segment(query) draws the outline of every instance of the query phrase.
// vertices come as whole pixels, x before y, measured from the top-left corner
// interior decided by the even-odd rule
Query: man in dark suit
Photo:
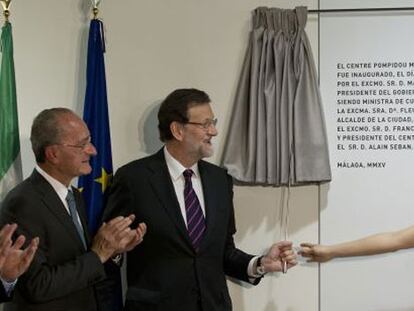
[[[0,279],[3,286],[0,286],[0,302],[9,301],[11,293],[17,281],[17,278],[23,274],[28,268],[33,259],[33,258],[38,246],[39,240],[38,238],[34,238],[27,247],[23,251],[21,248],[25,242],[25,238],[22,234],[17,238],[15,242],[12,241],[12,236],[17,228],[17,224],[5,224],[0,231]]]
[[[266,255],[260,257],[247,254],[235,247],[233,236],[236,232],[233,205],[232,178],[222,169],[201,159],[213,155],[212,138],[217,135],[216,123],[207,93],[194,89],[181,89],[173,92],[162,103],[158,114],[160,138],[165,144],[164,148],[154,155],[130,163],[119,169],[115,176],[113,185],[104,214],[107,218],[119,215],[136,214],[137,220],[147,223],[148,230],[145,241],[127,254],[127,270],[128,288],[124,310],[167,311],[228,311],[232,309],[225,276],[236,278],[256,285],[266,272],[281,271],[284,261],[288,267],[295,265],[295,256],[291,249],[291,243],[286,241],[274,244]]]
[[[36,158],[37,165],[31,176],[11,191],[3,201],[0,219],[2,223],[17,223],[19,232],[28,237],[40,237],[39,248],[28,271],[19,278],[14,291],[12,301],[6,305],[6,310],[38,311],[57,310],[73,311],[86,310],[94,311],[99,310],[95,285],[106,277],[103,264],[114,255],[131,249],[140,243],[145,232],[145,225],[141,224],[134,231],[128,227],[134,219],[133,215],[115,218],[102,225],[94,237],[88,233],[84,203],[79,192],[70,185],[73,178],[91,172],[89,159],[97,153],[90,141],[89,131],[85,123],[69,109],[61,108],[43,110],[34,120],[31,132],[32,148]]]

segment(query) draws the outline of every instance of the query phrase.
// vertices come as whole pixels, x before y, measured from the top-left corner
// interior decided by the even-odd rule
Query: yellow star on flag
[[[107,188],[111,183],[112,177],[113,174],[107,174],[107,173],[104,168],[102,168],[101,173],[101,177],[97,178],[94,180],[102,185],[102,193],[104,193]]]

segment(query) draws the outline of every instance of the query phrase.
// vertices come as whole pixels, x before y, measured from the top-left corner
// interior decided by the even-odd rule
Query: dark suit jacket
[[[25,235],[28,240],[36,236],[40,237],[40,244],[34,259],[28,271],[20,277],[14,290],[12,301],[6,305],[5,310],[39,311],[58,310],[71,311],[85,310],[96,311],[97,307],[94,284],[105,277],[104,268],[95,252],[85,250],[70,216],[52,186],[35,170],[31,176],[11,191],[4,200],[0,216],[1,224],[14,222],[18,224],[18,233]],[[85,231],[86,242],[90,245],[90,237],[87,231],[85,210],[80,194],[75,190],[74,192],[80,218]]]
[[[147,232],[143,242],[127,254],[127,269],[128,287],[125,310],[166,311],[195,311],[201,304],[204,311],[227,311],[232,309],[226,281],[225,275],[246,281],[248,280],[247,267],[252,256],[235,248],[233,237],[236,230],[234,220],[232,180],[225,170],[204,161],[199,161],[199,169],[202,182],[205,202],[207,228],[198,253],[193,250],[164,157],[162,149],[156,155],[132,162],[119,169],[115,176],[108,203],[104,214],[105,218],[134,213],[137,217],[136,222],[146,222]]]
[[[0,303],[5,302],[10,300],[10,297],[7,296],[4,286],[1,283],[0,285]]]

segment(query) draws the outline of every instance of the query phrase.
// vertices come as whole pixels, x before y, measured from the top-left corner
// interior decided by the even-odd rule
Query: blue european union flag
[[[113,173],[107,97],[104,57],[105,48],[104,41],[103,23],[97,19],[92,19],[90,25],[88,46],[87,71],[87,82],[83,118],[88,127],[91,134],[91,141],[97,149],[97,156],[91,158],[92,171],[90,175],[80,176],[78,186],[82,189],[82,193],[86,203],[89,229],[93,235],[97,232],[101,224],[101,220],[108,188],[110,186]],[[97,291],[99,310],[121,311],[122,307],[122,288],[121,277],[118,269],[112,265],[106,265],[105,268],[108,277],[105,281],[95,285]]]
[[[109,123],[104,57],[105,48],[103,37],[103,23],[97,19],[92,19],[90,25],[88,46],[87,67],[87,79],[83,118],[87,125],[91,134],[91,140],[97,151],[97,156],[91,158],[92,173],[88,175],[80,176],[78,184],[82,191],[86,203],[89,229],[92,234],[96,233],[101,223],[101,219],[108,187],[110,185],[113,172]]]

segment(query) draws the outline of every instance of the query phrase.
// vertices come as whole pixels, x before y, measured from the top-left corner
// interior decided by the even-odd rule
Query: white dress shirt
[[[67,198],[68,191],[72,191],[69,185],[69,188],[64,185],[60,182],[51,176],[47,173],[41,168],[37,165],[36,165],[35,169],[36,169],[38,173],[44,177],[53,188],[54,189],[69,215],[70,215],[70,213],[67,201],[66,200],[66,196]],[[78,222],[81,226],[83,228],[82,224],[79,217],[79,215],[77,212],[77,220]]]
[[[166,147],[164,149],[164,154],[170,175],[175,191],[180,207],[181,213],[183,217],[185,223],[187,226],[187,220],[185,206],[184,192],[185,180],[183,174],[183,172],[187,169],[169,153]],[[198,168],[198,162],[189,168],[194,172],[191,178],[193,188],[195,192],[200,203],[201,208],[204,215],[206,215],[204,197],[202,189],[202,184]]]

